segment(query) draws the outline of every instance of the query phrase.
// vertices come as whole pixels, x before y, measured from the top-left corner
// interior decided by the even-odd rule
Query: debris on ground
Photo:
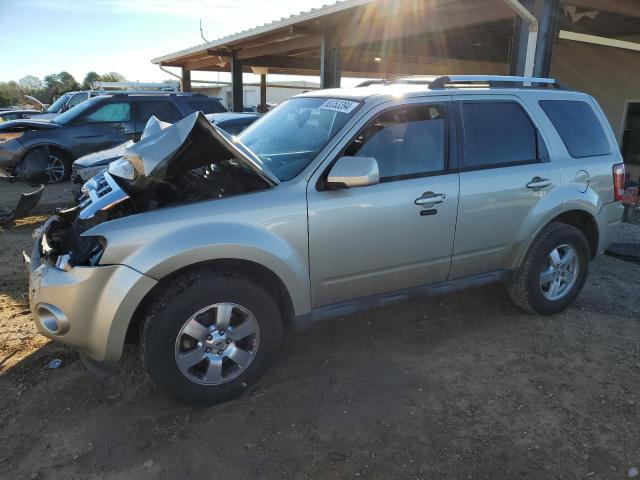
[[[0,207],[0,225],[6,223],[10,222],[16,219],[26,217],[29,213],[39,202],[44,190],[44,185],[41,185],[36,191],[29,193],[22,193],[14,210],[10,211]]]
[[[47,364],[47,368],[50,369],[57,369],[61,366],[62,362],[62,360],[57,358],[52,360]]]

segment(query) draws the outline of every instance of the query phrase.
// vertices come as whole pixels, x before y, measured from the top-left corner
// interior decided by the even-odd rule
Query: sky
[[[18,80],[28,74],[42,78],[49,74],[68,70],[80,83],[88,71],[103,73],[116,71],[132,81],[155,82],[173,78],[151,63],[152,58],[167,54],[203,43],[199,26],[200,19],[205,37],[209,41],[332,2],[332,0],[61,0],[0,0],[0,30],[3,41],[0,50],[0,81]],[[215,80],[228,80],[227,73],[193,72],[192,79]]]

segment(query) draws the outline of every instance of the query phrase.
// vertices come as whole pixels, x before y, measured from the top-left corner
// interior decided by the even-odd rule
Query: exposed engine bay
[[[107,171],[102,171],[84,184],[79,206],[57,212],[37,233],[42,236],[40,250],[41,258],[63,270],[78,266],[97,265],[106,246],[104,238],[81,235],[97,224],[130,215],[181,204],[227,197],[269,188],[278,181],[262,169],[259,159],[221,130],[211,124],[200,111],[172,125],[157,121],[154,117],[150,120],[140,141],[128,147],[123,158],[111,163]]]

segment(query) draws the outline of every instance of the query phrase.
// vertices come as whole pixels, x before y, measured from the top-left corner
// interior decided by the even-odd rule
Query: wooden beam
[[[243,112],[243,103],[242,62],[234,56],[231,57],[231,66],[232,88],[232,110],[235,112]]]
[[[603,37],[579,33],[562,30],[559,33],[559,38],[562,39],[570,40],[604,46],[618,48],[640,52],[640,43],[624,41]]]
[[[191,92],[192,88],[191,83],[191,71],[184,68],[182,68],[182,75],[181,88],[182,92]]]
[[[265,56],[263,57],[254,58],[242,61],[245,65],[257,67],[295,68],[300,69],[320,69],[320,63],[319,59],[314,59],[306,57],[269,56]]]
[[[267,113],[267,83],[266,79],[267,75],[262,73],[260,76],[260,113]]]
[[[336,88],[340,86],[340,49],[337,43],[337,31],[335,27],[331,27],[326,29],[322,38],[320,60],[320,78],[321,88]]]
[[[241,60],[269,55],[276,55],[296,50],[298,50],[320,46],[320,38],[313,36],[305,36],[285,41],[271,43],[259,46],[235,51],[236,57]]]
[[[207,67],[223,64],[229,63],[231,59],[229,56],[225,57],[212,56],[208,57],[186,63],[182,66],[188,70],[202,70]]]
[[[640,17],[640,6],[637,0],[572,0],[565,2],[567,3],[587,9],[597,10],[635,17]]]

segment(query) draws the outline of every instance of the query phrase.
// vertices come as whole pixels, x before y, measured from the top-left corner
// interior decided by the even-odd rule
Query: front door
[[[457,99],[462,125],[464,150],[460,160],[460,201],[450,278],[455,279],[477,274],[507,269],[517,261],[516,255],[535,233],[537,228],[562,206],[563,200],[560,184],[560,165],[551,161],[541,131],[517,98],[508,96],[459,95]]]
[[[309,247],[313,308],[366,296],[379,294],[446,280],[449,272],[458,203],[458,174],[454,172],[448,160],[449,145],[448,108],[450,97],[443,97],[430,103],[412,103],[371,114],[371,118],[338,156],[374,157],[379,162],[380,184],[332,191],[323,186],[323,176],[316,182],[310,182],[308,189]],[[322,174],[328,173],[328,166]]]

